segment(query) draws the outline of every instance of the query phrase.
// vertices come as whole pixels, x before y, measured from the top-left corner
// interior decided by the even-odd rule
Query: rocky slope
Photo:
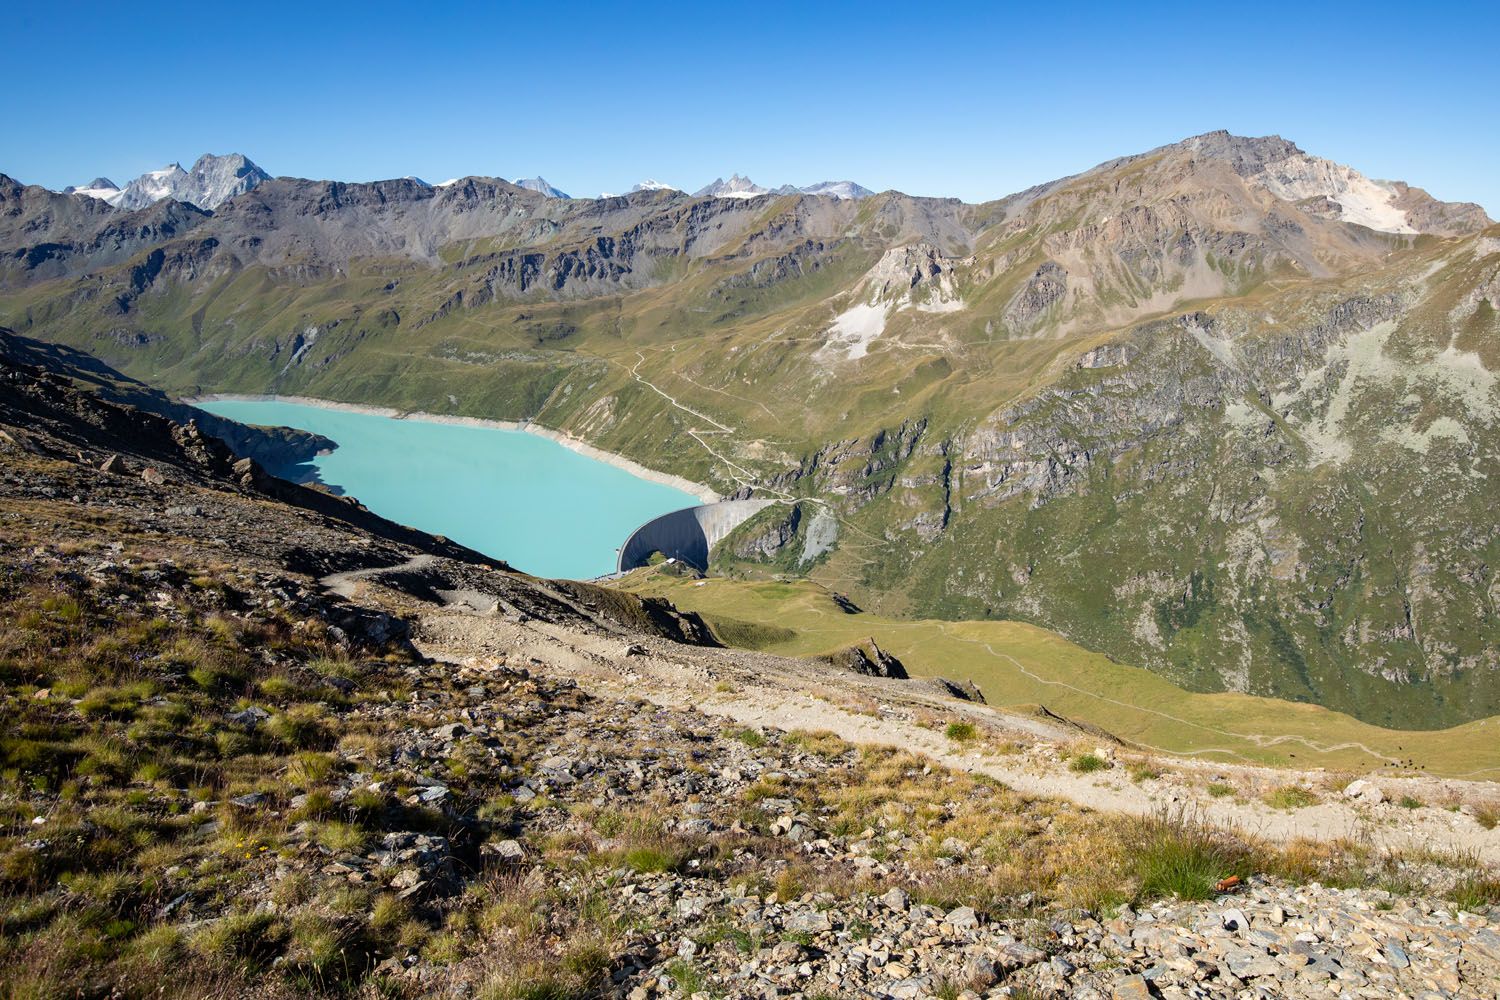
[[[717,682],[692,655],[713,652],[729,667],[745,654],[703,649],[702,625],[663,606],[597,587],[533,580],[450,544],[382,521],[350,502],[270,479],[198,430],[77,390],[72,372],[6,355],[0,368],[0,608],[0,991],[12,996],[761,997],[786,995],[1163,997],[1324,996],[1333,988],[1394,997],[1483,995],[1500,972],[1500,885],[1484,867],[1439,854],[1268,842],[1177,813],[1130,820],[1029,796],[903,750],[854,746],[828,734],[749,727],[630,694],[644,670],[677,669],[701,686]],[[879,686],[883,713],[944,704],[894,681],[804,662],[802,679]],[[608,649],[575,673],[570,648]],[[768,677],[770,664],[746,662],[734,678]]]
[[[1500,712],[1492,532],[1485,517],[1495,451],[1498,232],[1477,206],[1439,203],[1414,187],[1373,181],[1280,140],[1208,133],[979,206],[888,192],[855,200],[808,196],[696,197],[665,189],[564,202],[495,179],[469,178],[435,189],[410,180],[362,184],[272,179],[206,213],[169,201],[134,213],[5,181],[0,191],[0,318],[24,333],[92,350],[123,371],[177,391],[281,391],[484,417],[531,418],[730,493],[748,486],[811,498],[820,512],[763,557],[767,568],[798,568],[874,607],[941,616],[1019,616],[1193,686],[1311,699],[1378,722],[1431,727]]]

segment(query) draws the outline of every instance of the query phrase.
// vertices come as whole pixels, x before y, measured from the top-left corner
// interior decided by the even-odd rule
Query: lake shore
[[[613,466],[644,480],[680,490],[696,497],[704,504],[717,502],[723,497],[710,487],[679,476],[651,469],[627,457],[601,449],[576,437],[531,421],[509,421],[437,414],[420,411],[405,411],[383,406],[347,403],[296,395],[227,393],[210,393],[181,400],[190,405],[222,401],[229,402],[279,402],[407,420],[523,432],[549,439],[581,455]]]

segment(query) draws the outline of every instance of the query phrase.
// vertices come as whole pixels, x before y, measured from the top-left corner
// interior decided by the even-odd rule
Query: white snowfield
[[[102,187],[86,186],[73,188],[70,193],[105,201],[113,204],[118,198],[120,194],[120,189],[116,187]]]
[[[1275,196],[1288,201],[1298,201],[1308,198],[1323,196],[1340,205],[1340,220],[1375,230],[1400,234],[1413,234],[1417,231],[1409,224],[1406,212],[1395,205],[1396,193],[1386,183],[1370,179],[1352,168],[1305,154],[1299,154],[1266,165],[1264,169],[1249,179]]]
[[[677,191],[682,190],[672,185],[649,178],[635,185],[630,189],[630,193],[649,191],[665,190],[670,191]]]

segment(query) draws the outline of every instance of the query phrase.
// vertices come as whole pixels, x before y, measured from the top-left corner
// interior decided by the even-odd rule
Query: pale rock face
[[[1249,177],[1250,181],[1282,200],[1296,202],[1311,198],[1325,198],[1338,205],[1338,219],[1374,230],[1400,234],[1413,234],[1418,231],[1410,224],[1406,211],[1395,204],[1399,194],[1390,184],[1368,178],[1352,168],[1300,152],[1283,159],[1267,163],[1262,171]]]
[[[769,189],[756,184],[748,178],[735,173],[727,182],[720,178],[695,193],[695,197],[741,198],[752,198],[772,193]]]
[[[512,181],[515,185],[524,189],[540,193],[548,198],[569,200],[571,196],[547,182],[544,178],[538,176],[531,178],[525,178]]]
[[[831,197],[842,200],[856,200],[872,196],[872,191],[854,182],[846,180],[844,181],[825,181],[803,187],[799,189],[801,193],[818,196]]]
[[[190,171],[175,163],[140,176],[107,200],[117,207],[128,210],[141,209],[165,198],[190,203],[202,209],[213,210],[228,199],[247,192],[269,178],[268,174],[243,155],[231,154],[220,156],[205,154],[196,161]]]
[[[825,344],[815,355],[821,360],[856,360],[865,356],[871,343],[882,335],[889,317],[907,307],[922,312],[950,312],[966,307],[954,286],[953,269],[972,260],[948,257],[931,244],[919,243],[888,250],[862,280],[856,290],[859,297],[853,305],[839,314],[825,335]]]

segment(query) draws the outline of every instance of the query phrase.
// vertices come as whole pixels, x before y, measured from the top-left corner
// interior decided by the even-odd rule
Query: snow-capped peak
[[[540,193],[546,198],[568,199],[572,197],[549,183],[543,178],[538,176],[531,178],[518,179],[511,182],[515,185],[524,189]]]
[[[825,196],[843,200],[856,200],[871,196],[874,192],[852,181],[828,181],[820,182],[800,188],[801,193],[818,196]]]
[[[672,185],[652,179],[647,179],[635,185],[630,189],[630,193],[634,193],[646,191],[655,191],[659,190],[676,191],[681,190]]]
[[[694,197],[742,198],[752,198],[772,193],[769,189],[757,185],[748,178],[735,173],[728,181],[718,178],[712,183],[696,192]]]
[[[106,201],[118,196],[120,190],[114,182],[104,177],[98,177],[81,186],[65,188],[62,193],[80,195]]]
[[[110,203],[128,210],[138,209],[168,198],[211,210],[230,198],[248,191],[269,179],[269,175],[242,154],[213,155],[205,154],[196,161],[189,172],[176,163],[141,175],[115,194],[105,197]]]

